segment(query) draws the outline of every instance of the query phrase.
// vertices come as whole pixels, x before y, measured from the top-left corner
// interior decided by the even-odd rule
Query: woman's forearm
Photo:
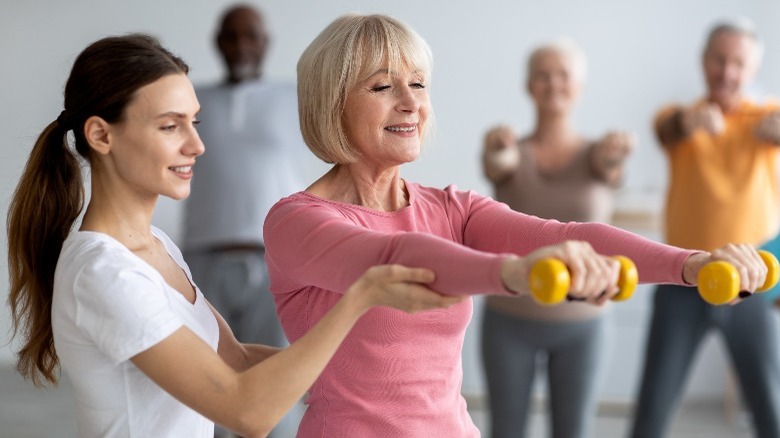
[[[288,347],[272,355],[239,375],[239,385],[241,404],[247,410],[242,414],[246,419],[261,418],[265,421],[260,430],[273,428],[311,386],[323,370],[355,323],[368,308],[358,295],[345,295],[337,304],[300,339]]]

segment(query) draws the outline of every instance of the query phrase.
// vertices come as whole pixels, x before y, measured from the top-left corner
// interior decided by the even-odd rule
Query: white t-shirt
[[[119,242],[102,232],[72,232],[64,242],[55,273],[52,320],[55,347],[63,369],[71,380],[76,401],[78,430],[81,437],[163,437],[212,438],[214,426],[212,422],[175,399],[159,387],[134,365],[129,359],[155,345],[184,325],[194,332],[216,351],[219,335],[217,321],[201,292],[197,289],[195,304],[190,303],[177,291],[168,285],[157,271]],[[192,282],[191,274],[178,249],[161,230],[153,228],[153,232]],[[169,364],[186,374],[187,358],[182,357],[180,362]]]

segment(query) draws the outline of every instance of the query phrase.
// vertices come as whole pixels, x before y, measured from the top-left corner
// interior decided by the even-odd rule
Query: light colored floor
[[[24,381],[10,367],[0,367],[0,438],[76,438],[75,415],[68,382],[64,381],[58,389],[37,389],[31,384]],[[722,401],[711,403],[688,403],[679,413],[674,422],[669,438],[749,438],[751,435],[744,418],[728,421],[724,417]],[[600,415],[597,419],[594,437],[601,438],[625,438],[628,421],[627,416],[618,413]],[[532,417],[530,438],[546,438],[546,418],[543,412],[535,412]],[[487,420],[485,410],[474,408],[471,412],[475,422],[484,432]]]

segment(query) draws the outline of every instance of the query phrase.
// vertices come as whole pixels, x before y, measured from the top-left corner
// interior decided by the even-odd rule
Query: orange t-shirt
[[[725,127],[723,132],[714,136],[700,129],[682,141],[665,147],[670,162],[670,183],[667,195],[665,225],[666,239],[669,244],[691,249],[713,250],[727,243],[743,243],[758,244],[777,232],[780,210],[776,164],[779,148],[775,145],[760,141],[753,135],[758,124],[770,112],[777,110],[777,105],[758,105],[745,100],[737,109],[724,115]],[[658,121],[680,107],[668,107],[658,113],[655,119],[656,129]]]

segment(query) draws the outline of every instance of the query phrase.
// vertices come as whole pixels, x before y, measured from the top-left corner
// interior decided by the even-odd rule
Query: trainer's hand
[[[440,308],[445,308],[464,301],[468,296],[446,296],[435,292],[425,286],[435,280],[435,273],[429,269],[411,268],[399,265],[381,265],[370,268],[349,288],[345,294],[361,294],[365,299],[366,309],[375,306],[385,306],[411,313]]]

